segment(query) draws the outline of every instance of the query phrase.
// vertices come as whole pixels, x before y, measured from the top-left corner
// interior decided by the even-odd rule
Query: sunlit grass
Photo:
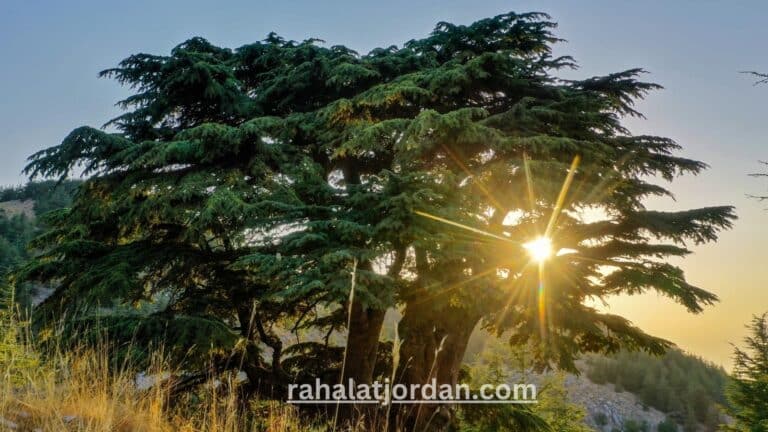
[[[108,431],[125,432],[204,431],[219,432],[262,431],[267,432],[290,431],[320,431],[328,429],[322,426],[311,426],[301,420],[295,408],[275,401],[254,402],[249,408],[243,408],[234,391],[225,391],[236,387],[234,382],[219,382],[216,386],[213,379],[191,397],[172,398],[169,386],[161,382],[141,390],[136,384],[137,368],[124,364],[116,364],[107,348],[91,348],[59,349],[42,356],[27,330],[29,325],[14,318],[16,314],[0,311],[0,414],[0,430],[59,432],[64,431],[99,432]],[[174,370],[159,350],[154,356],[150,366],[141,371],[150,376],[168,376],[167,372]]]

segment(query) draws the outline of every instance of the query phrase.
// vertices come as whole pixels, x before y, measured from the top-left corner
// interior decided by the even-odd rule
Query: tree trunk
[[[358,300],[353,299],[350,310],[347,344],[345,358],[345,367],[341,382],[345,384],[351,379],[357,384],[371,384],[378,356],[379,337],[383,326],[386,310],[369,307]],[[342,420],[351,421],[362,419],[367,422],[371,420],[370,416],[373,412],[372,405],[347,405],[342,412]],[[395,279],[401,271],[405,258],[405,249],[399,246],[394,254],[394,259],[388,271],[388,276]],[[366,262],[360,267],[367,270],[371,270],[370,262]]]
[[[373,374],[377,358],[379,338],[383,323],[385,311],[368,307],[355,299],[352,303],[350,314],[344,373],[341,382],[346,386],[350,379],[356,384],[372,384]],[[363,404],[346,404],[336,408],[339,415],[339,424],[358,424],[370,422],[375,406]]]
[[[386,311],[369,307],[354,298],[350,308],[348,335],[346,350],[346,367],[342,377],[344,384],[351,378],[357,383],[366,384],[371,384],[378,349],[378,341]],[[357,168],[357,161],[350,159],[342,160],[342,169],[348,192],[351,192],[351,188],[361,183],[360,174]],[[361,262],[359,268],[370,271],[372,267],[370,262]],[[399,266],[401,267],[403,258],[401,256]]]
[[[347,343],[346,365],[342,383],[346,384],[349,379],[353,379],[356,384],[371,384],[373,377],[373,373],[376,362],[379,338],[383,324],[386,310],[375,309],[367,306],[356,300],[352,303],[350,320],[349,337]]]
[[[397,383],[406,384],[409,388],[413,384],[426,385],[434,379],[437,385],[448,384],[454,387],[458,384],[463,357],[470,337],[480,318],[459,308],[448,306],[434,310],[434,304],[416,299],[408,303],[403,317],[399,325],[399,334],[402,340],[399,369],[397,373]],[[438,430],[447,427],[454,419],[453,408],[450,404],[440,405],[427,405],[401,406],[397,415],[399,424],[405,425],[407,430]],[[422,396],[417,393],[416,400]]]

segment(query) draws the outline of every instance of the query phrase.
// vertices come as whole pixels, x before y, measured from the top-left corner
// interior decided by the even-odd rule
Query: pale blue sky
[[[620,299],[612,310],[627,314],[640,325],[718,363],[728,365],[729,341],[737,341],[750,314],[768,310],[768,264],[764,264],[763,245],[768,244],[767,206],[745,197],[768,189],[768,182],[746,176],[760,168],[756,160],[768,158],[767,86],[753,87],[751,78],[737,72],[750,69],[768,71],[768,56],[763,55],[768,41],[768,3],[760,1],[498,1],[418,0],[356,1],[161,1],[139,0],[118,2],[84,1],[0,0],[0,184],[18,184],[25,179],[19,174],[29,153],[58,143],[70,130],[81,125],[99,126],[118,113],[113,104],[128,93],[114,82],[97,78],[97,72],[136,52],[165,54],[177,44],[193,36],[203,36],[218,45],[236,47],[262,38],[272,30],[291,40],[317,36],[331,44],[344,44],[361,52],[426,35],[439,20],[468,24],[474,20],[512,10],[548,12],[560,25],[556,33],[569,41],[557,47],[557,53],[573,55],[582,67],[567,76],[584,77],[641,66],[651,72],[646,78],[666,86],[638,106],[649,118],[627,122],[634,132],[670,136],[684,145],[684,155],[710,163],[712,168],[700,177],[682,180],[672,187],[680,199],[655,203],[661,208],[680,208],[734,203],[741,218],[735,230],[724,235],[720,243],[696,249],[698,254],[682,262],[692,281],[721,295],[722,303],[699,316],[687,316],[677,307],[652,295],[630,301]]]

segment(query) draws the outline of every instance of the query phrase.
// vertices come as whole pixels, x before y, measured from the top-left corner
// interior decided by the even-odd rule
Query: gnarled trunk
[[[459,308],[447,306],[434,310],[434,304],[416,299],[408,303],[399,327],[399,334],[402,340],[399,369],[396,376],[398,382],[409,386],[413,384],[424,385],[435,381],[437,385],[448,384],[454,387],[458,384],[460,370],[469,339],[480,317]],[[397,415],[399,423],[405,425],[408,430],[442,429],[453,421],[453,408],[450,404],[440,405],[424,405],[401,406]]]

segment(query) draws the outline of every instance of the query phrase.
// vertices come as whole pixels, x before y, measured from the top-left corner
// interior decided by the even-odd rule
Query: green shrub
[[[640,421],[631,419],[629,420],[625,420],[623,424],[623,432],[649,432],[650,428],[649,424],[645,421]]]
[[[607,425],[608,421],[608,419],[605,413],[599,412],[594,415],[593,418],[595,422],[598,426],[603,426]]]
[[[676,423],[670,419],[665,419],[664,421],[660,422],[657,426],[657,432],[677,432],[678,428]]]

